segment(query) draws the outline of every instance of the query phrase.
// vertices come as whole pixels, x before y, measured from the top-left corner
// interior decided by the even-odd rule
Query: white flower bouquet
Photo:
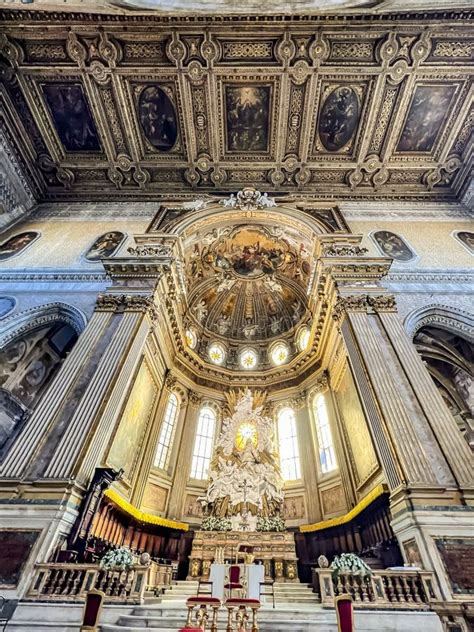
[[[212,516],[208,516],[203,519],[201,526],[201,530],[212,531],[228,531],[232,530],[232,524],[230,518]]]
[[[129,570],[133,565],[134,559],[132,554],[129,549],[124,547],[108,551],[100,561],[100,567],[105,570],[123,570],[121,571]]]
[[[344,553],[335,557],[330,566],[333,572],[333,577],[337,578],[339,574],[349,574],[359,575],[363,577],[367,577],[371,575],[372,571],[366,563],[356,555],[351,553]]]
[[[256,530],[262,532],[280,532],[285,530],[285,525],[284,521],[280,516],[276,516],[266,517],[259,516],[257,520]]]

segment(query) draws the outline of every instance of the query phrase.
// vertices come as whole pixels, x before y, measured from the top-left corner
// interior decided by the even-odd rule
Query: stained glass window
[[[241,367],[245,369],[252,369],[256,367],[258,360],[258,356],[256,351],[252,349],[244,349],[240,355],[239,360]]]
[[[281,342],[275,345],[271,350],[271,359],[273,363],[278,366],[284,364],[288,358],[289,352],[288,347],[285,343]]]
[[[214,364],[221,365],[223,364],[225,357],[225,349],[221,344],[217,343],[213,343],[209,348],[209,358]]]

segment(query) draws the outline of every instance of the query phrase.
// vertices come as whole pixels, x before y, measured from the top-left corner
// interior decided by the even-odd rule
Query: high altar
[[[283,498],[283,484],[275,444],[272,418],[264,415],[264,397],[263,393],[246,391],[228,394],[228,408],[210,467],[209,484],[206,493],[200,500],[203,506],[205,515],[201,530],[196,532],[193,542],[188,578],[209,579],[213,562],[227,560],[235,562],[241,552],[250,553],[255,560],[263,563],[265,579],[274,579],[278,581],[298,581],[296,551],[293,533],[286,532],[281,513]]]

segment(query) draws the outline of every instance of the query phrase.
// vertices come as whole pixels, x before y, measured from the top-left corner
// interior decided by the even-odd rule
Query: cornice
[[[474,283],[474,272],[468,269],[464,270],[457,270],[451,271],[445,270],[441,271],[420,269],[411,271],[392,271],[387,274],[384,281],[388,283],[408,282],[409,283],[424,283],[428,282],[435,283]]]
[[[140,24],[166,27],[188,25],[198,25],[202,27],[213,24],[234,26],[238,22],[253,23],[260,25],[301,24],[303,29],[308,23],[329,24],[386,24],[394,21],[408,24],[412,23],[444,21],[455,23],[461,20],[467,23],[474,19],[474,12],[468,9],[464,10],[451,10],[403,12],[369,14],[352,12],[349,8],[345,13],[328,15],[318,14],[300,16],[278,15],[253,15],[249,16],[227,15],[160,15],[155,12],[148,11],[141,14],[137,12],[124,14],[116,13],[69,12],[63,11],[57,11],[51,12],[43,10],[19,9],[2,10],[2,22],[8,23],[18,21],[35,24],[46,22],[123,24],[124,23]]]
[[[88,283],[104,283],[110,281],[110,277],[104,272],[70,271],[48,271],[44,272],[28,271],[19,271],[9,270],[0,272],[0,282],[28,282],[65,283],[75,282]]]

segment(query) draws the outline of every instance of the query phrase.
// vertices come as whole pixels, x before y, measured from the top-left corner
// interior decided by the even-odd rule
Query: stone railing
[[[331,569],[313,569],[313,588],[319,594],[322,605],[333,606],[335,597],[344,594],[348,594],[352,597],[355,607],[385,609],[429,609],[432,602],[440,600],[434,581],[432,572],[426,571],[388,571],[376,571],[369,577],[364,578],[359,575],[340,573],[337,579],[333,579]]]
[[[173,578],[173,567],[170,565],[160,564],[152,561],[148,567],[146,589],[152,591],[159,589],[168,587],[172,584]]]
[[[142,603],[143,601],[149,567],[137,565],[126,571],[106,571],[94,564],[43,563],[36,564],[33,578],[26,598],[44,601],[82,601],[89,590],[96,589],[104,592],[106,601],[125,603]]]

